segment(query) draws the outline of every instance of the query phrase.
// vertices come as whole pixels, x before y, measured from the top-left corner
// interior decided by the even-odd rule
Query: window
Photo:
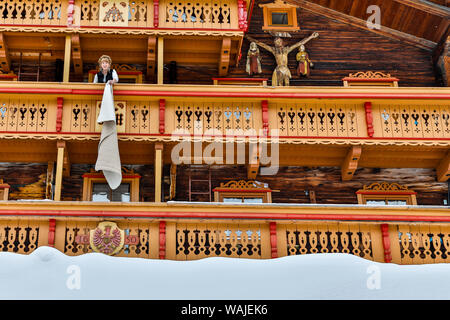
[[[297,23],[297,6],[289,4],[287,4],[281,0],[276,0],[275,2],[266,4],[259,4],[263,9],[263,14],[264,24],[262,28],[263,30],[278,31],[296,31],[300,30]]]
[[[116,190],[112,190],[107,183],[93,183],[92,194],[91,201],[96,202],[113,201],[126,202],[130,202],[130,183],[122,183]]]
[[[116,189],[112,191],[102,173],[94,172],[87,173],[83,175],[83,201],[106,202],[139,202],[139,180],[141,176],[123,168],[121,169],[127,171],[122,173],[122,184]]]
[[[271,20],[271,25],[279,25],[288,26],[288,13],[286,12],[272,12],[271,15],[272,15]]]
[[[394,183],[388,184],[390,183],[374,183],[368,186],[365,186],[361,189],[356,192],[359,204],[376,205],[417,205],[416,195],[417,193],[411,190],[404,186]]]
[[[272,190],[265,185],[256,181],[250,180],[252,181],[239,180],[241,181],[230,181],[226,183],[221,183],[220,187],[214,189],[214,194],[215,202],[234,203],[272,203],[271,194]]]

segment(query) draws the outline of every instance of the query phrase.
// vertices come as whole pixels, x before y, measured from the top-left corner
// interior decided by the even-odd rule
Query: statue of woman
[[[308,77],[310,73],[310,67],[313,67],[313,64],[309,58],[308,54],[305,50],[305,47],[306,46],[302,45],[299,47],[299,51],[296,56],[296,59],[298,63],[297,72],[298,76],[304,76]]]
[[[246,70],[246,72],[250,75],[256,74],[260,74],[262,72],[260,58],[260,53],[257,45],[255,42],[251,42],[250,45],[247,55]]]

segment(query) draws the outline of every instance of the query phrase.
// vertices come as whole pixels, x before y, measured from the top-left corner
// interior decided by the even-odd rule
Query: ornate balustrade
[[[450,96],[447,89],[436,89],[434,94],[427,94],[418,89],[385,88],[381,89],[323,88],[306,89],[249,87],[245,89],[225,86],[169,86],[118,84],[115,88],[115,101],[119,136],[134,135],[154,135],[166,140],[173,133],[201,135],[221,135],[229,133],[246,136],[260,135],[263,131],[273,135],[277,133],[282,140],[306,138],[363,139],[426,139],[444,141],[450,139],[450,108],[447,102]],[[102,85],[86,84],[6,83],[0,83],[0,133],[11,133],[85,134],[93,136],[101,131],[101,126],[96,123],[102,96]]]
[[[260,206],[197,204],[180,203],[156,205],[141,203],[133,203],[126,207],[112,203],[48,202],[4,202],[0,203],[0,250],[28,254],[40,246],[53,246],[67,255],[79,255],[93,251],[121,257],[136,257],[156,259],[191,260],[209,257],[225,257],[267,259],[292,255],[323,253],[343,253],[352,254],[369,260],[402,264],[440,263],[450,261],[450,216],[446,207],[423,207],[419,206],[399,207],[347,206],[324,205],[320,206],[284,205],[268,205]]]
[[[97,27],[138,28],[158,28],[177,29],[181,28],[192,29],[239,29],[238,3],[234,0],[204,0],[195,2],[184,0],[176,1],[164,0],[160,1],[146,0],[139,1],[129,0],[122,1],[114,0],[110,1],[96,0],[26,0],[22,1],[0,0],[0,25],[5,25],[53,27],[69,27],[73,28],[84,27]]]

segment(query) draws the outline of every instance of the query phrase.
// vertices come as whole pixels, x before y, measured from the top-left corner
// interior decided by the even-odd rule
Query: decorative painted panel
[[[0,12],[3,12],[0,16],[0,23],[3,24],[37,25],[67,25],[67,10],[68,0],[25,0],[21,1],[13,0],[0,0]]]
[[[379,227],[375,230],[374,225],[356,224],[330,223],[305,223],[279,226],[285,230],[285,239],[277,239],[280,241],[287,241],[286,251],[286,255],[310,254],[319,253],[346,253],[356,255],[365,259],[374,260],[374,246],[380,247],[382,243],[373,243],[372,236],[372,232],[380,233]]]
[[[450,138],[450,107],[447,105],[388,105],[374,104],[375,135],[382,137],[399,137],[422,138]]]
[[[392,226],[390,230],[391,243],[393,251],[393,263],[404,264],[442,263],[446,263],[450,262],[450,225],[446,224],[417,224],[411,225],[401,224]]]
[[[55,110],[54,106],[50,106],[49,101],[44,99],[35,100],[21,99],[9,99],[5,99],[0,100],[0,131],[36,132],[41,132],[54,131],[56,126],[55,121]]]
[[[176,28],[209,28],[232,29],[237,29],[237,3],[233,2],[230,0],[213,0],[191,1],[187,0],[173,1],[168,0],[160,4],[163,19],[160,19],[161,27]]]
[[[229,224],[206,223],[202,224],[176,224],[176,260],[189,260],[221,256],[221,257],[250,258],[254,258],[259,259],[263,258],[262,247],[261,232],[264,233],[266,226],[262,226],[258,224]]]
[[[365,126],[364,118],[361,106],[349,104],[344,105],[330,104],[279,104],[270,104],[269,110],[272,122],[269,127],[274,129],[277,128],[280,136],[285,136],[336,137],[347,137],[366,136],[366,132],[361,129]]]
[[[127,130],[125,130],[126,124],[126,105],[127,105],[126,101],[114,101],[115,108],[116,120],[117,132],[119,133],[123,133]],[[96,119],[97,119],[100,112],[101,101],[97,101],[96,104],[95,130],[97,132],[101,132],[102,126],[101,124],[97,123]]]

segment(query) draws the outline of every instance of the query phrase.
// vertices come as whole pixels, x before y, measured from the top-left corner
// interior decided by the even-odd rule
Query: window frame
[[[402,186],[397,183],[375,183],[364,187],[356,192],[358,204],[362,204],[367,205],[367,200],[382,201],[380,200],[389,201],[393,201],[397,200],[402,201],[406,201],[406,205],[417,205],[417,197],[416,199],[417,192],[411,190],[404,186]],[[387,206],[390,204],[384,204]]]
[[[280,0],[276,0],[275,2],[266,4],[262,4],[258,5],[263,9],[263,25],[262,30],[277,31],[299,31],[300,27],[298,26],[297,17],[297,6],[287,4]],[[272,19],[272,13],[287,13],[288,23],[287,25],[283,25],[273,24]]]
[[[220,187],[213,189],[214,193],[214,202],[219,202],[224,203],[223,198],[262,198],[263,202],[261,203],[272,203],[272,199],[271,195],[272,191],[270,188],[264,187],[264,185],[253,180],[247,181],[243,180],[235,181],[234,180],[226,183],[221,183]],[[245,204],[242,200],[241,204]]]
[[[107,183],[106,179],[102,173],[98,173],[94,172],[95,173],[87,173],[82,175],[83,179],[83,194],[82,201],[88,201],[92,202],[92,198],[93,188],[94,183]],[[139,202],[139,184],[141,176],[137,174],[122,174],[122,183],[130,183],[130,202]]]

